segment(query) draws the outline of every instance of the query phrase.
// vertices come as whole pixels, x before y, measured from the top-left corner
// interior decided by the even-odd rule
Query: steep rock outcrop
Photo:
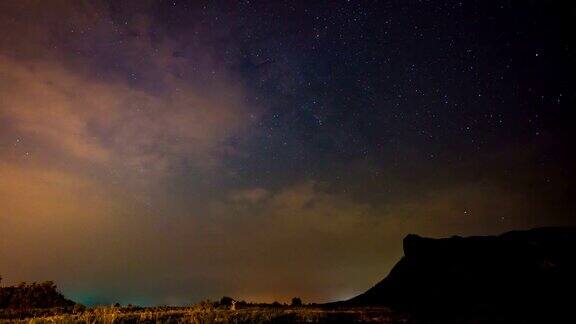
[[[532,313],[565,312],[573,306],[573,297],[576,292],[576,228],[558,227],[549,227],[530,230],[509,232],[498,236],[454,237],[441,239],[424,238],[413,234],[408,235],[403,241],[404,257],[399,261],[386,278],[364,293],[343,303],[347,305],[384,305],[396,309],[414,313],[491,316],[497,314],[506,314],[516,317],[524,317]]]

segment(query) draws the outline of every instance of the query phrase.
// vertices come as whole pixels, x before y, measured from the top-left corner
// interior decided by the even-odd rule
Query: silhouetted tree
[[[220,301],[220,305],[223,306],[231,306],[234,299],[230,297],[226,296],[223,296]]]
[[[292,298],[291,302],[291,306],[302,306],[302,300],[300,298],[296,297]]]
[[[53,281],[47,281],[40,283],[34,282],[30,284],[23,282],[16,286],[0,287],[0,308],[43,308],[69,306],[75,305],[73,301],[68,300],[58,291]]]

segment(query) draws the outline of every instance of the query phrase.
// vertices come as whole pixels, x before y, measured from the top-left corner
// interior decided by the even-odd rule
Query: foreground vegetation
[[[406,318],[393,314],[385,308],[324,309],[317,307],[293,307],[289,306],[273,307],[254,306],[233,310],[217,307],[206,307],[206,305],[197,305],[190,307],[152,307],[148,308],[136,307],[102,307],[81,309],[65,308],[17,310],[0,310],[0,322],[23,323],[156,323],[160,322],[165,323],[327,323],[360,322],[389,323],[407,322]]]
[[[185,307],[146,307],[130,306],[122,307],[118,304],[114,306],[88,308],[65,298],[57,289],[53,282],[48,281],[41,283],[24,283],[14,286],[0,287],[0,323],[154,323],[331,323],[354,322],[376,322],[380,323],[393,322],[407,322],[406,318],[391,312],[385,308],[372,307],[356,308],[334,308],[330,309],[315,305],[303,305],[299,298],[293,298],[291,305],[277,303],[269,304],[255,304],[242,301],[237,301],[229,297],[223,297],[219,302],[205,301],[193,306]]]

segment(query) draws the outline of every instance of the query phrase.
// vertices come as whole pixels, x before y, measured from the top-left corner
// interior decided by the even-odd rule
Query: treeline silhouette
[[[223,296],[219,301],[214,301],[206,300],[199,303],[199,305],[203,305],[205,307],[220,307],[227,308],[234,307],[234,309],[238,308],[253,307],[295,307],[312,306],[316,306],[316,303],[308,304],[307,305],[302,302],[301,298],[297,297],[292,298],[290,304],[281,303],[277,301],[270,303],[259,303],[249,302],[242,300],[237,300],[231,297],[227,296]]]
[[[40,308],[63,307],[76,305],[73,301],[66,299],[57,289],[56,285],[51,280],[39,283],[36,282],[30,283],[23,282],[15,286],[8,286],[4,287],[0,286],[0,308],[14,308],[18,309],[27,308]]]

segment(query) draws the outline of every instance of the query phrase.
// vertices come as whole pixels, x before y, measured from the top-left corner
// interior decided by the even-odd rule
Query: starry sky
[[[119,1],[0,1],[0,272],[4,284],[53,279],[67,296],[85,304],[120,303],[181,305],[226,295],[253,301],[286,301],[298,295],[306,302],[323,302],[353,297],[383,278],[402,254],[401,239],[410,232],[428,236],[481,235],[539,226],[576,224],[574,130],[576,43],[573,31],[576,11],[565,3],[537,1]]]

